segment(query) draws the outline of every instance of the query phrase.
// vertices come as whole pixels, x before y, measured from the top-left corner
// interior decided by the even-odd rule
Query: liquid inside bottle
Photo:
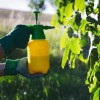
[[[45,74],[48,72],[50,66],[49,57],[49,44],[47,40],[43,39],[38,39],[36,40],[31,40],[28,44],[27,48],[28,54],[28,69],[30,74],[40,73]]]

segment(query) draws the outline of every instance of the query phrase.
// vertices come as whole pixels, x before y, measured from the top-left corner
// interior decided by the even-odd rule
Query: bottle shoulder
[[[27,43],[32,43],[35,42],[33,43],[37,42],[41,42],[39,43],[44,42],[49,42],[45,39],[38,39],[34,40],[31,40]]]
[[[28,45],[48,45],[50,43],[45,39],[39,39],[37,40],[32,40],[28,42]]]

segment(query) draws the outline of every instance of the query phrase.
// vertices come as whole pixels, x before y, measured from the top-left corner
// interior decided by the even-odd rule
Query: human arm
[[[4,73],[5,63],[0,63],[0,76],[4,76],[5,74]],[[4,50],[0,44],[0,60],[5,57],[5,53]]]
[[[5,63],[0,63],[0,76],[5,76],[4,70],[5,66]]]
[[[8,34],[0,39],[0,45],[2,48],[4,53],[2,56],[0,51],[0,56],[1,54],[0,58],[8,56],[17,48],[23,49],[26,48],[27,44],[29,40],[30,35],[32,32],[32,28],[29,27],[31,26],[23,25],[18,25],[12,29]]]
[[[11,32],[10,32],[5,36],[0,39],[0,60],[5,57],[9,55],[13,52],[15,48],[25,48],[27,46],[27,42],[28,42],[31,31],[30,31],[29,27],[28,27],[25,25],[18,25],[12,29]],[[5,75],[4,71],[5,65],[5,63],[0,63],[0,76],[4,76]],[[20,36],[20,40],[19,38]],[[18,44],[20,45],[17,45]]]
[[[3,48],[0,44],[0,60],[5,57],[5,53]]]

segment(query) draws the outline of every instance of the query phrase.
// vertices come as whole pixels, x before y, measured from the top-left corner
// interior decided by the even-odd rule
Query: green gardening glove
[[[27,77],[25,78],[30,78],[41,77],[44,75],[40,74],[29,74],[27,66],[28,66],[27,60],[26,56],[25,58],[15,60],[7,59],[5,66],[5,70],[4,68],[5,75],[13,75],[22,74],[20,75]]]
[[[17,25],[16,27],[11,30],[11,32],[2,38],[0,39],[0,43],[2,46],[5,52],[6,56],[10,55],[13,51],[17,48],[23,49],[26,48],[27,45],[29,40],[30,34],[31,32],[32,34],[32,28],[29,27],[31,26],[21,25]]]

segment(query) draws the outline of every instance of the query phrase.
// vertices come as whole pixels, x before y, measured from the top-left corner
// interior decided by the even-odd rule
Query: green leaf
[[[70,68],[75,68],[75,66],[76,54],[72,53],[71,53],[70,57],[70,61],[71,65]]]
[[[99,13],[99,9],[97,7],[95,10],[94,8],[94,13],[97,14]]]
[[[97,28],[97,33],[94,35],[100,36],[100,25],[98,25]]]
[[[91,51],[90,53],[91,48],[90,45],[86,45],[82,47],[83,51],[83,53],[82,51],[84,59],[88,59],[90,55]]]
[[[76,23],[74,21],[73,24],[72,28],[77,31],[78,29],[78,27]]]
[[[81,20],[81,23],[80,28],[79,28],[82,34],[85,34],[86,29],[85,28],[87,23],[86,19],[82,19],[84,20]]]
[[[73,7],[72,9],[73,3],[69,3],[66,7],[65,9],[65,13],[64,13],[67,19],[71,17],[73,13]]]
[[[80,26],[81,24],[81,18],[82,20],[81,15],[81,13],[77,13],[75,18],[75,22],[77,26]]]
[[[96,61],[94,65],[94,69],[95,73],[99,71],[100,71],[100,62],[98,61]]]
[[[90,84],[89,89],[90,94],[91,92],[95,92],[97,88],[96,82],[97,84],[97,79],[94,75],[93,79],[93,83]]]
[[[95,74],[96,77],[99,82],[100,82],[100,71],[98,70]]]
[[[93,99],[94,100],[100,100],[100,88],[98,88],[94,94]]]
[[[72,28],[70,26],[68,29],[68,34],[69,38],[72,38],[74,32]]]
[[[51,25],[54,26],[56,25],[57,19],[57,15],[55,13],[52,17],[51,21]]]
[[[98,24],[98,21],[94,18],[93,18],[90,16],[88,16],[87,19],[87,21],[93,23]]]
[[[53,16],[52,14],[51,25],[53,26],[57,26],[55,27],[60,28],[60,25],[58,21],[58,17],[55,13]]]
[[[67,33],[66,32],[62,34],[60,41],[60,47],[61,49],[65,48],[67,39]]]
[[[79,38],[76,38],[72,37],[70,43],[71,41],[70,46],[70,48],[72,52],[76,54],[80,54],[81,47],[80,46],[80,42]]]
[[[100,56],[100,42],[97,47],[99,58]]]
[[[68,59],[69,52],[70,48],[69,50],[70,43],[69,40],[66,44],[66,48],[65,48],[62,60],[62,64],[61,65],[64,70],[64,68],[66,63]]]
[[[90,38],[89,38],[88,34],[84,35],[81,35],[80,44],[82,48],[83,46],[88,45],[89,41],[90,43]]]
[[[87,77],[85,83],[86,84],[90,84],[91,82],[91,81],[90,77],[93,70],[90,66],[89,72],[88,70]]]
[[[83,12],[85,7],[85,0],[75,0],[74,9],[77,11],[78,10]]]
[[[82,47],[83,51],[81,52],[83,52],[83,56],[85,59],[89,58],[90,55],[93,48],[92,43],[93,45],[92,41],[93,43],[94,37],[91,33],[88,33],[88,35],[86,35],[80,40],[84,40],[87,41],[83,43],[87,43]],[[81,44],[82,46],[82,41]]]
[[[75,15],[73,18],[72,16],[70,20],[67,20],[66,25],[67,27],[69,24],[69,27],[72,27],[73,25],[74,22],[75,24],[74,19],[75,21]]]
[[[83,54],[84,53],[81,53],[78,58],[83,62],[85,63],[89,63],[88,62],[89,59],[84,59]]]
[[[75,22],[75,17],[76,16],[72,17],[71,18],[68,22],[68,19],[66,23],[65,22],[66,26],[70,27],[74,30],[78,30],[78,27],[76,23]]]
[[[60,22],[63,22],[64,20],[64,9],[66,9],[62,6],[59,10],[60,10]]]

